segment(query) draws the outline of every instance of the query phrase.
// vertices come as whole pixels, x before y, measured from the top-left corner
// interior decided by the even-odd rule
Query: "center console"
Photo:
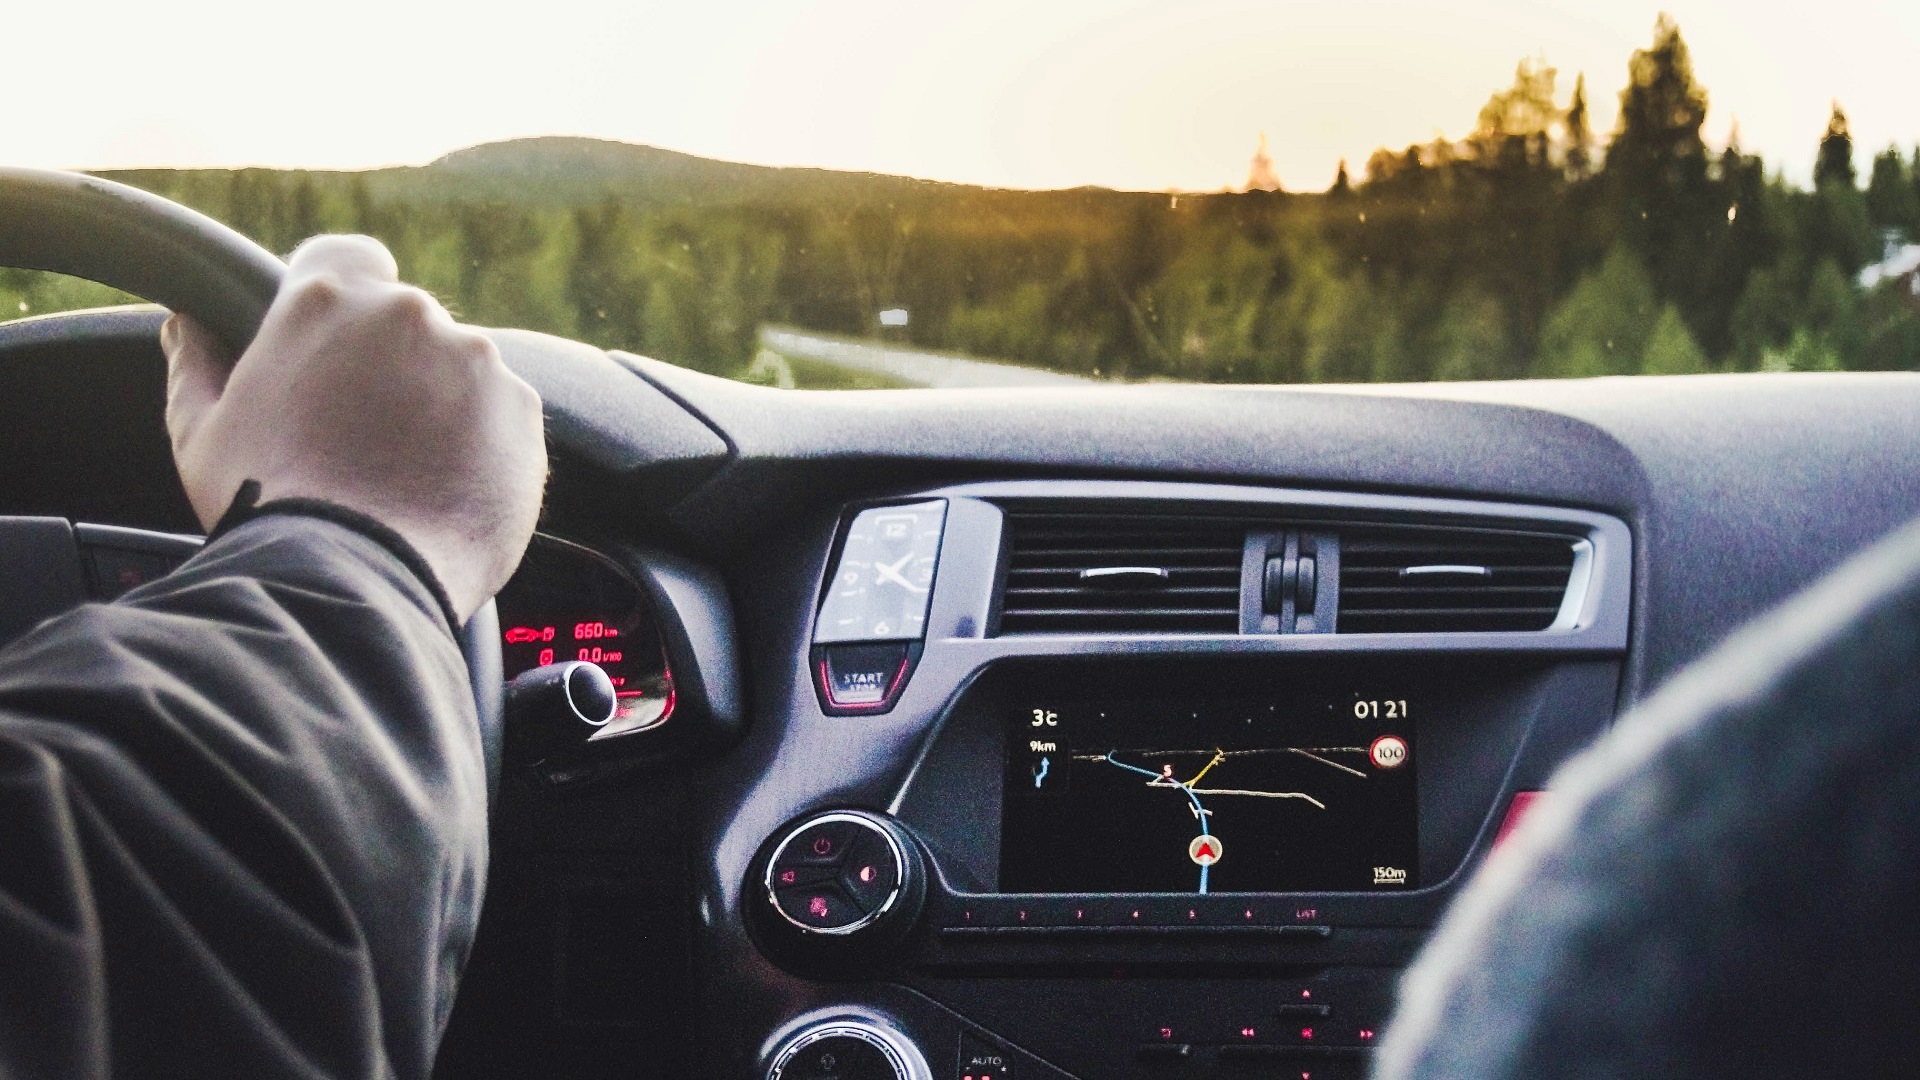
[[[791,683],[768,689],[788,717],[747,764],[766,775],[717,812],[730,834],[717,848],[709,925],[715,1007],[745,1023],[732,1063],[744,1074],[774,1077],[1007,1077],[1360,1076],[1391,1016],[1395,984],[1455,891],[1559,763],[1611,721],[1626,638],[1630,538],[1621,522],[1581,511],[1487,503],[1173,484],[1014,482],[912,492],[847,509],[825,529],[810,618],[790,631]]]

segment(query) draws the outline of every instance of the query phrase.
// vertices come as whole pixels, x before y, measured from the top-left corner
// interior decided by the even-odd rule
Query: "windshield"
[[[1767,14],[1748,4],[1698,5],[1675,14],[1488,0],[1467,11],[1432,5],[988,4],[937,14],[843,0],[796,10],[745,0],[685,12],[564,2],[476,26],[444,27],[426,7],[348,2],[324,29],[287,24],[270,61],[236,38],[232,68],[177,70],[193,33],[236,14],[212,0],[188,5],[154,41],[77,11],[30,13],[14,40],[116,38],[121,65],[88,65],[97,115],[35,109],[0,155],[23,164],[86,168],[196,207],[283,253],[318,231],[364,231],[388,243],[404,272],[469,322],[546,331],[739,379],[796,387],[1035,386],[1095,381],[1398,382],[1774,370],[1910,369],[1920,365],[1920,109],[1913,106],[1910,60],[1920,35],[1915,5],[1843,0],[1806,12]],[[89,284],[0,269],[0,319],[123,300]],[[70,78],[57,49],[31,50],[0,79],[20,102]]]

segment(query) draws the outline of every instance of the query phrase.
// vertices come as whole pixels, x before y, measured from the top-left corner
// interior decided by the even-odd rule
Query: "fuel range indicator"
[[[1064,793],[1067,789],[1071,770],[1072,755],[1065,718],[1060,712],[1044,707],[1033,707],[1022,712],[1024,720],[1010,737],[1016,742],[1008,756],[1010,771],[1007,790],[1031,797],[1045,797]]]

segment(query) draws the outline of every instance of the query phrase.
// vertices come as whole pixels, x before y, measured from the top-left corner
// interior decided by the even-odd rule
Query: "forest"
[[[319,231],[363,231],[387,242],[407,279],[430,289],[465,321],[543,330],[724,375],[745,373],[763,324],[873,337],[1095,377],[1230,382],[1406,381],[1767,370],[1920,368],[1920,299],[1898,281],[1862,290],[1856,277],[1893,244],[1920,239],[1920,147],[1855,148],[1840,103],[1819,140],[1811,187],[1796,186],[1733,139],[1716,151],[1702,137],[1708,103],[1679,27],[1663,15],[1648,46],[1629,57],[1618,123],[1605,136],[1590,130],[1584,75],[1559,104],[1558,73],[1541,59],[1520,62],[1511,85],[1492,94],[1464,138],[1380,151],[1324,192],[1141,193],[1092,188],[1052,191],[1000,190],[862,174],[733,165],[616,143],[546,138],[476,147],[423,167],[351,173],[289,170],[151,170],[103,173],[202,210],[281,253]],[[0,269],[0,319],[113,300],[99,286]],[[908,326],[881,328],[878,311],[907,309]]]

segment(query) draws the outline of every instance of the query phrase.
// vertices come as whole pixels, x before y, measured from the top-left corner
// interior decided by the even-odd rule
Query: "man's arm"
[[[47,623],[0,655],[0,1076],[426,1076],[475,924],[485,856],[485,793],[473,702],[452,631],[506,582],[532,534],[546,469],[539,399],[478,332],[456,325],[430,296],[398,283],[392,256],[367,238],[325,237],[301,247],[254,343],[234,362],[202,328],[176,315],[161,335],[169,363],[168,425],[183,485],[204,527],[229,514],[225,530],[181,570],[108,606],[90,606]],[[308,513],[244,514],[255,498]]]
[[[74,1077],[118,1075],[426,1076],[477,917],[486,851],[484,774],[466,670],[438,601],[396,555],[360,532],[313,518],[269,515],[234,529],[174,574],[111,605],[85,607],[49,623],[0,657],[0,1027],[0,1075]]]

